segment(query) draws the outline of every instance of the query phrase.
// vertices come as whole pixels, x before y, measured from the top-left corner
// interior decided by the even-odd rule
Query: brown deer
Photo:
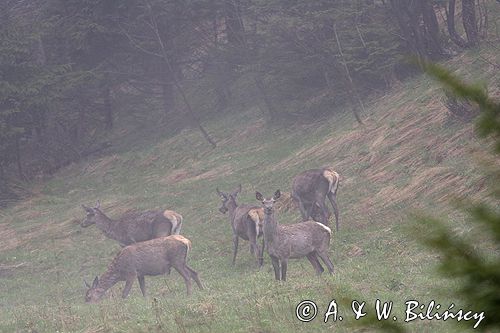
[[[339,213],[336,198],[340,177],[338,173],[329,168],[323,168],[321,169],[313,169],[305,171],[295,176],[292,186],[292,197],[298,204],[302,217],[303,221],[307,221],[313,215],[320,215],[322,224],[328,225],[329,212],[325,202],[327,196],[332,206],[336,222],[336,231],[338,231],[339,223]],[[312,211],[316,204],[319,206],[319,210],[322,214],[312,214]]]
[[[316,221],[309,221],[287,225],[279,225],[274,215],[274,204],[281,194],[278,189],[272,198],[264,198],[261,193],[256,192],[256,199],[261,202],[264,210],[264,216],[263,229],[265,245],[268,253],[270,255],[275,273],[276,280],[286,280],[286,276],[288,259],[293,258],[300,258],[307,257],[319,276],[324,270],[317,257],[321,258],[331,274],[333,274],[334,267],[328,255],[331,233],[330,228]]]
[[[254,205],[237,205],[236,198],[241,191],[241,183],[237,189],[230,193],[221,192],[218,188],[216,190],[222,202],[222,206],[218,210],[224,214],[229,212],[229,218],[233,233],[233,255],[232,264],[235,264],[238,249],[239,237],[250,242],[250,252],[256,257],[258,266],[261,267],[263,263],[264,241],[262,241],[262,247],[260,248],[257,243],[257,239],[262,235],[262,221],[264,216],[262,208]]]
[[[187,290],[187,294],[190,295],[192,287],[191,278],[195,281],[200,289],[204,289],[196,271],[189,267],[186,262],[188,252],[191,248],[191,242],[186,238],[180,235],[173,235],[130,245],[122,249],[113,260],[108,267],[107,271],[100,276],[95,278],[91,287],[85,282],[88,288],[84,301],[92,303],[98,302],[110,288],[120,281],[125,281],[125,286],[122,293],[122,297],[125,298],[129,295],[134,279],[137,278],[143,296],[146,296],[145,281],[145,276],[154,276],[168,273],[172,267],[184,278]]]
[[[83,208],[86,212],[86,218],[79,224],[84,228],[93,224],[104,233],[106,237],[116,240],[123,246],[160,237],[179,234],[182,226],[183,219],[181,215],[171,210],[151,210],[139,212],[135,211],[127,213],[116,220],[111,219],[102,212],[99,201],[98,200],[96,207],[92,208],[82,205]]]

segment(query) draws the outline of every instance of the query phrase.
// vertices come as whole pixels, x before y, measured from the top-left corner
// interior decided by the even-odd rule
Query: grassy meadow
[[[133,119],[122,119],[110,140],[114,145],[112,154],[70,165],[51,178],[31,185],[31,196],[0,212],[0,332],[328,332],[367,331],[357,327],[349,304],[339,303],[339,313],[345,320],[324,323],[322,317],[332,299],[366,301],[365,311],[373,313],[376,299],[395,302],[393,313],[404,328],[414,332],[457,332],[455,321],[418,320],[403,324],[405,301],[412,299],[425,303],[434,300],[445,308],[453,302],[459,307],[468,308],[458,296],[453,296],[456,281],[444,279],[436,273],[437,256],[423,248],[415,239],[415,233],[425,233],[410,216],[416,212],[451,219],[455,233],[486,239],[450,202],[455,198],[481,199],[487,192],[484,175],[491,161],[488,143],[477,138],[472,124],[453,118],[445,107],[441,88],[428,77],[418,76],[397,86],[389,93],[368,102],[363,125],[358,125],[349,110],[336,110],[336,115],[315,123],[275,126],[269,125],[257,106],[249,107],[243,115],[230,115],[205,121],[206,126],[219,145],[213,150],[196,130],[184,130],[174,135],[139,126],[150,121],[138,115]],[[270,260],[266,253],[264,267],[259,270],[249,252],[249,243],[241,241],[236,265],[231,267],[232,243],[228,216],[219,212],[220,201],[214,189],[229,191],[241,183],[240,203],[257,203],[254,196],[256,190],[270,196],[278,188],[285,193],[290,191],[292,177],[301,170],[331,165],[341,176],[338,198],[340,213],[340,231],[332,235],[330,254],[336,270],[334,275],[317,277],[307,260],[290,260],[286,283],[275,282]],[[90,281],[103,272],[120,247],[115,241],[107,239],[95,226],[83,229],[78,224],[85,216],[80,204],[92,205],[98,198],[109,217],[116,217],[130,209],[172,208],[185,216],[182,233],[193,242],[189,263],[199,274],[206,288],[200,291],[194,284],[192,296],[186,297],[183,279],[174,270],[169,276],[145,277],[149,296],[143,299],[136,282],[128,299],[122,301],[120,294],[123,283],[115,285],[98,305],[84,303],[84,279]],[[488,84],[493,97],[499,94],[499,76],[484,59],[499,60],[494,50],[484,49],[456,57],[445,64],[463,77]],[[307,324],[295,318],[295,306],[306,298],[318,304],[318,316]],[[285,201],[276,215],[281,224],[297,222],[301,214]],[[473,320],[460,328],[472,332]]]

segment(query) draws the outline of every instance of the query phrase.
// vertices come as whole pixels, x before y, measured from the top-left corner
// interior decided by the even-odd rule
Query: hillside
[[[481,198],[486,192],[483,169],[490,163],[487,143],[476,138],[472,125],[450,116],[442,100],[442,89],[427,77],[419,76],[396,86],[391,92],[368,102],[363,126],[357,124],[348,110],[321,122],[279,127],[267,125],[256,106],[242,113],[208,121],[205,126],[219,143],[213,150],[196,131],[185,130],[173,136],[152,136],[128,126],[127,119],[122,119],[112,139],[116,151],[110,155],[69,165],[52,179],[34,184],[32,196],[10,208],[0,211],[0,331],[9,332],[270,332],[349,331],[349,322],[323,323],[320,317],[331,300],[343,297],[366,300],[370,309],[377,298],[394,301],[397,318],[404,318],[404,301],[411,299],[428,302],[432,299],[445,306],[451,303],[467,307],[458,299],[450,299],[447,295],[455,286],[435,274],[435,256],[422,249],[413,239],[411,213],[422,212],[448,217],[453,220],[455,232],[476,234],[461,215],[449,207],[454,197]],[[290,191],[292,177],[300,171],[320,166],[331,166],[342,175],[338,196],[340,211],[340,231],[332,237],[331,255],[336,271],[335,275],[316,278],[308,261],[290,261],[288,282],[275,282],[268,256],[260,272],[255,266],[246,242],[241,242],[236,267],[231,266],[231,231],[227,217],[218,211],[220,203],[214,189],[230,191],[241,182],[243,189],[239,202],[257,203],[254,197],[256,189],[268,196],[278,188],[285,192]],[[120,297],[121,285],[113,288],[108,298],[98,305],[85,305],[83,279],[90,280],[102,273],[120,247],[107,239],[94,227],[83,229],[77,224],[85,215],[79,204],[92,205],[98,198],[106,214],[115,217],[132,208],[144,209],[163,208],[175,209],[185,217],[182,234],[193,241],[189,264],[198,271],[206,289],[201,291],[194,287],[192,297],[186,297],[183,279],[174,271],[170,276],[146,278],[150,297],[141,297],[138,285],[134,284],[130,298],[124,301]],[[499,62],[496,51],[486,48],[459,56],[444,64],[466,79],[489,84],[491,96],[499,96],[500,80],[495,70],[485,59]],[[313,299],[320,308],[320,316],[310,323],[301,323],[294,316],[296,306],[302,299]],[[457,331],[452,322],[416,321],[405,326],[416,332]],[[298,221],[299,210],[292,208],[276,215],[282,224]],[[349,308],[340,309],[350,319]]]

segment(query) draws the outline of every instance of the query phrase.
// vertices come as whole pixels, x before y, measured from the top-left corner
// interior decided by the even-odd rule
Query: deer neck
[[[230,221],[234,221],[236,209],[238,206],[238,205],[234,199],[232,200],[230,200],[227,204],[227,206],[230,218]]]
[[[111,267],[111,268],[101,275],[98,281],[98,283],[97,288],[103,290],[103,292],[105,292],[118,282],[120,281],[119,274],[115,273],[113,267]]]
[[[108,237],[113,235],[112,228],[114,221],[108,217],[102,212],[99,210],[97,212],[96,227],[100,229]]]
[[[266,245],[271,243],[276,239],[278,224],[276,218],[275,220],[274,212],[273,212],[269,214],[265,212],[264,219],[263,227],[264,239]]]

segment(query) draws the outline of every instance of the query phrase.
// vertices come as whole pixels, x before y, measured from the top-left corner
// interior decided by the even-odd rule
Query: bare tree
[[[464,29],[466,33],[468,45],[472,47],[477,46],[479,42],[478,29],[476,17],[475,0],[462,0],[462,18]]]
[[[455,16],[456,0],[449,0],[448,6],[448,10],[446,12],[447,29],[451,39],[455,44],[461,47],[467,47],[467,41],[462,38],[456,31],[455,26]]]

